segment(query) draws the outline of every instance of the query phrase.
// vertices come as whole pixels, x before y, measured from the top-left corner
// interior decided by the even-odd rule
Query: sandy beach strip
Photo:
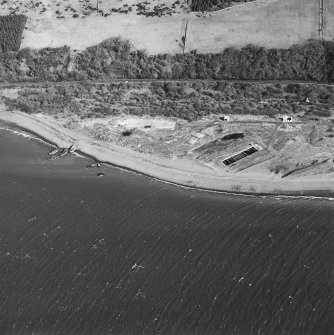
[[[334,194],[334,175],[320,175],[305,177],[283,179],[276,175],[267,175],[244,173],[232,174],[217,172],[192,160],[182,159],[167,160],[156,157],[152,155],[144,154],[113,143],[95,140],[80,132],[65,128],[57,122],[38,115],[31,115],[20,112],[0,111],[0,119],[8,124],[12,124],[36,135],[60,147],[67,147],[75,143],[78,151],[94,158],[98,161],[107,163],[134,171],[160,180],[190,187],[219,191],[268,194],[308,194],[319,191]]]

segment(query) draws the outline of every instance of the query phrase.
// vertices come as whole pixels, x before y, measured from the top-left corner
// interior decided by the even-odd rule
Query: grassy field
[[[109,17],[93,16],[78,19],[68,18],[60,20],[58,19],[45,19],[41,21],[32,28],[25,30],[22,48],[28,47],[32,48],[55,47],[59,47],[66,45],[74,49],[83,49],[101,42],[106,39],[119,36],[130,41],[135,49],[144,49],[151,54],[166,53],[170,53],[174,54],[182,52],[180,45],[183,42],[181,38],[185,28],[186,19],[182,16],[177,16],[158,18],[148,18],[140,16],[120,14],[116,13]]]
[[[83,49],[88,46],[96,44],[107,38],[119,36],[130,41],[136,49],[146,49],[149,54],[169,53],[174,55],[183,51],[183,41],[187,25],[187,32],[185,40],[185,48],[187,52],[194,50],[201,53],[219,52],[229,47],[241,47],[251,43],[269,48],[287,48],[295,44],[300,44],[311,38],[315,39],[319,38],[319,5],[317,1],[311,0],[259,0],[219,11],[201,14],[197,13],[191,13],[183,7],[168,14],[153,17],[142,15],[136,10],[125,12],[112,12],[112,15],[106,17],[101,15],[73,18],[73,11],[62,20],[50,16],[42,19],[30,20],[28,27],[24,34],[23,47],[35,48],[69,46],[75,49]],[[324,38],[331,41],[334,37],[333,19],[334,15],[334,3],[330,0],[324,0]],[[174,2],[170,1],[168,8],[172,6]],[[62,10],[60,15],[65,16]]]
[[[195,49],[199,52],[217,52],[227,47],[240,47],[247,44],[255,44],[271,48],[275,47],[286,48],[292,45],[302,43],[311,38],[318,38],[319,5],[317,1],[311,0],[261,0],[256,2],[222,11],[212,13],[209,17],[194,17],[190,22],[187,37],[187,51]]]

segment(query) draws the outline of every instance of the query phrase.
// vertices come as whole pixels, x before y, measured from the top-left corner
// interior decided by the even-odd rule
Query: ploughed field
[[[235,173],[246,172],[277,175],[283,178],[320,174],[334,174],[333,158],[334,154],[334,86],[305,84],[265,84],[206,82],[196,81],[192,82],[136,82],[90,83],[28,84],[17,87],[13,84],[1,89],[3,107],[12,110],[20,110],[30,114],[36,114],[45,119],[58,122],[64,127],[84,133],[95,139],[128,147],[136,151],[168,159],[183,158],[193,160],[214,170]]]

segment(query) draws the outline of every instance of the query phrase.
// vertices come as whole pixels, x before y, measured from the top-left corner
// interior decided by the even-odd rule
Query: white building
[[[222,115],[224,116],[220,116],[219,119],[226,122],[230,121],[230,116],[226,115]]]

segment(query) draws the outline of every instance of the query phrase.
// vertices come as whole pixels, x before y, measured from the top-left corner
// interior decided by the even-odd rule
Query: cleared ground
[[[65,129],[76,129],[95,139],[129,148],[137,152],[149,154],[166,159],[186,159],[215,171],[223,171],[233,174],[244,172],[260,173],[264,175],[285,178],[301,174],[312,175],[334,174],[334,92],[333,87],[322,87],[307,85],[294,85],[291,93],[291,84],[282,86],[276,85],[260,87],[256,85],[245,87],[235,85],[222,91],[202,86],[197,90],[190,90],[191,83],[178,87],[178,97],[163,90],[163,86],[151,83],[129,82],[125,85],[109,84],[54,84],[15,87],[0,89],[0,98],[13,110],[29,105],[28,113],[59,122]],[[255,152],[227,165],[223,162],[246,151],[251,147],[256,148]],[[212,92],[212,102],[221,101],[220,105],[197,106],[196,101],[209,102],[207,92]],[[236,98],[231,99],[229,94],[233,86]],[[237,115],[237,105],[245,107],[240,108],[243,114]],[[64,94],[62,88],[66,89],[68,99],[62,100]],[[314,111],[321,103],[324,110]],[[202,110],[195,117],[195,107]],[[305,102],[305,91],[310,98]],[[261,92],[270,94],[263,98]],[[294,105],[288,109],[286,102]],[[245,115],[246,107],[251,114]]]

